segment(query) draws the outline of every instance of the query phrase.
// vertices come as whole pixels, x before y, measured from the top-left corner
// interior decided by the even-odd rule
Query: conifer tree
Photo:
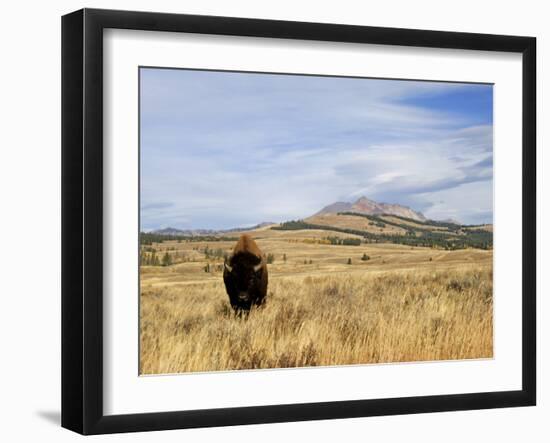
[[[170,255],[167,251],[163,257],[162,262],[163,267],[164,266],[168,266],[172,264],[172,260]]]

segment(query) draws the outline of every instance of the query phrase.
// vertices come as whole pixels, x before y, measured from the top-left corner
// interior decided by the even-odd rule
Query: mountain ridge
[[[397,204],[380,203],[361,195],[355,202],[337,202],[327,205],[318,212],[313,215],[316,216],[327,214],[333,214],[341,212],[353,212],[366,215],[395,215],[408,218],[415,220],[424,222],[428,220],[421,212],[412,209],[406,206]]]
[[[216,235],[234,232],[248,231],[258,229],[267,226],[275,224],[271,222],[263,222],[256,225],[249,227],[242,227],[226,229],[188,229],[181,229],[170,227],[163,228],[150,231],[147,233],[161,235],[180,236],[184,237]]]
[[[395,216],[404,218],[423,223],[432,221],[436,222],[438,221],[429,219],[421,212],[404,205],[393,203],[378,202],[363,196],[352,202],[337,201],[324,207],[319,211],[305,219],[306,221],[319,217],[349,213],[349,215],[356,214],[370,216]],[[196,236],[200,236],[221,235],[229,233],[234,233],[257,230],[272,225],[277,225],[280,223],[267,222],[263,222],[253,226],[247,227],[239,227],[224,229],[181,229],[170,227],[162,228],[149,231],[148,233],[160,235],[189,237]],[[462,225],[462,223],[454,219],[439,220],[439,222],[454,224],[458,226]]]

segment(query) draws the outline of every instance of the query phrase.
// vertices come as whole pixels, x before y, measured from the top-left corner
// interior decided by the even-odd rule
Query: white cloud
[[[452,216],[468,222],[492,211],[492,195],[485,192],[492,176],[492,126],[479,124],[471,115],[452,113],[453,109],[432,109],[411,104],[412,98],[441,94],[464,89],[469,86],[439,83],[363,80],[187,72],[171,71],[149,77],[142,75],[142,227],[146,229],[163,226],[219,228],[304,217],[335,201],[365,195],[376,200],[405,204],[426,212],[429,217],[455,212]],[[477,194],[468,209],[458,203],[460,190]]]

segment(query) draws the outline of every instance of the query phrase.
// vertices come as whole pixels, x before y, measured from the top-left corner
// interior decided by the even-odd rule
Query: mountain
[[[347,244],[334,242],[342,241],[343,236],[347,236],[347,241],[353,241],[358,244],[367,243],[391,243],[416,247],[425,247],[449,250],[472,248],[485,249],[492,249],[493,243],[492,225],[463,225],[458,223],[429,220],[421,213],[405,206],[397,204],[379,203],[362,196],[354,202],[336,202],[327,206],[317,213],[304,219],[287,221],[271,227],[270,229],[282,231],[313,231],[325,241],[329,241],[333,244]]]
[[[316,215],[328,214],[342,212],[347,212],[352,210],[352,208],[353,204],[348,202],[335,202],[325,207],[315,214]]]
[[[325,207],[315,214],[316,215],[332,214],[340,212],[352,212],[367,215],[379,215],[386,214],[400,216],[419,221],[427,221],[427,219],[421,212],[415,211],[408,207],[397,204],[378,203],[363,196],[354,202],[336,202]]]
[[[187,229],[183,230],[175,228],[169,227],[161,229],[154,230],[150,232],[151,234],[173,236],[202,236],[217,235],[224,234],[232,232],[237,232],[253,230],[269,226],[274,224],[271,222],[264,222],[257,225],[250,227],[243,227],[228,229],[219,230],[209,229]]]
[[[448,219],[440,220],[440,221],[444,223],[456,224],[457,225],[462,225],[462,224],[459,220],[452,218],[446,218]]]
[[[218,233],[219,231],[207,229],[189,229],[183,230],[170,227],[154,230],[149,233],[154,234],[160,235],[179,236],[195,236],[212,235]]]

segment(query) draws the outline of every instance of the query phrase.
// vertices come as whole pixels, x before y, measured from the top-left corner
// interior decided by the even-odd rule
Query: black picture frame
[[[64,16],[62,20],[62,426],[82,434],[96,434],[342,418],[525,406],[536,405],[536,102],[536,38],[526,37],[416,30],[207,16],[83,9]],[[296,404],[288,404],[121,415],[103,415],[103,301],[102,297],[103,241],[103,87],[103,30],[108,28],[276,38],[405,46],[511,52],[522,54],[523,81],[522,114],[523,197],[522,220],[522,389],[514,391],[466,393],[461,394]]]

